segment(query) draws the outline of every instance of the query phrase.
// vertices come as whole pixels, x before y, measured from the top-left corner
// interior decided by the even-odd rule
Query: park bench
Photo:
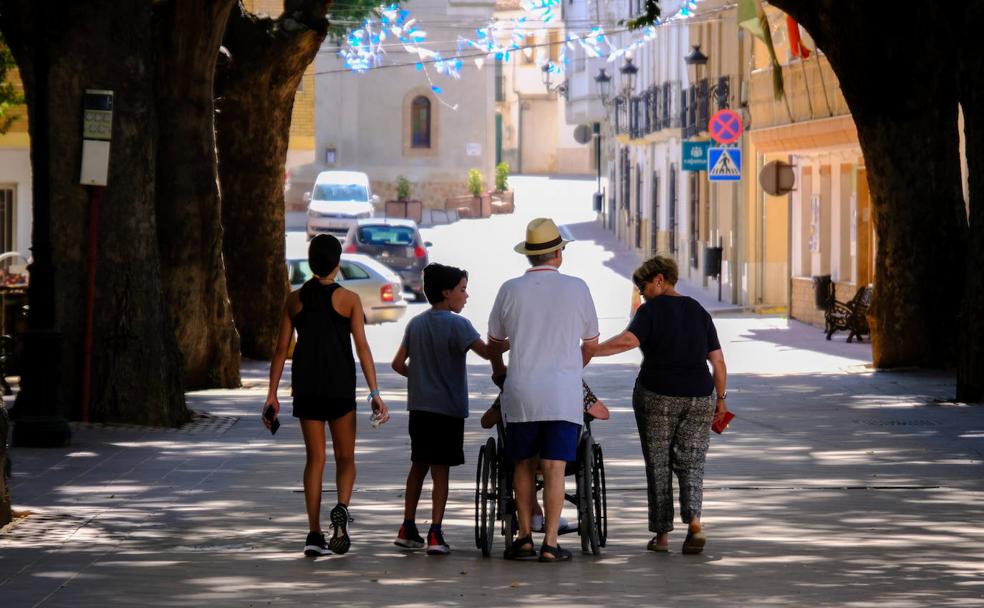
[[[870,306],[873,288],[869,285],[859,288],[852,299],[846,303],[838,301],[832,292],[825,310],[825,333],[828,341],[836,331],[845,330],[849,332],[847,342],[850,343],[855,336],[860,342],[863,335],[870,335],[870,329],[867,319],[867,313]]]

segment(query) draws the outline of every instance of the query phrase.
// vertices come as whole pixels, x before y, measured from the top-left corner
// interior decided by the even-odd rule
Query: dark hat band
[[[526,243],[525,248],[530,251],[537,251],[551,248],[564,242],[561,236],[558,237],[550,241],[544,243],[534,244]]]

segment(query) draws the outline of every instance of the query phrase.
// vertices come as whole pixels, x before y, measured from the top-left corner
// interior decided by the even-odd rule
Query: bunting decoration
[[[417,60],[416,69],[423,74],[440,103],[455,110],[457,106],[441,99],[443,91],[435,81],[435,75],[453,79],[460,79],[463,60],[470,59],[479,70],[491,62],[509,63],[518,53],[533,59],[536,37],[543,39],[552,22],[557,19],[561,0],[521,0],[524,15],[512,21],[491,20],[483,27],[477,28],[473,37],[459,36],[457,40],[457,52],[448,57],[426,46],[428,36],[408,10],[395,5],[383,5],[377,10],[378,18],[367,18],[359,28],[349,32],[339,53],[347,70],[362,74],[384,64],[387,46],[395,45]],[[580,47],[588,58],[604,58],[610,64],[634,51],[656,36],[657,27],[668,20],[689,18],[694,15],[700,0],[685,0],[675,14],[642,29],[630,44],[620,47],[615,45],[603,27],[595,25],[582,33],[567,33],[554,60],[550,59],[550,53],[536,53],[535,64],[554,75],[564,75],[570,60],[568,55]]]

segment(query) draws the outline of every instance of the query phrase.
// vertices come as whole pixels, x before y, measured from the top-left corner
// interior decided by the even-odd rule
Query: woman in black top
[[[364,331],[364,314],[359,296],[335,283],[341,254],[341,245],[333,235],[318,235],[311,242],[309,248],[309,264],[314,277],[287,297],[276,349],[271,363],[269,391],[263,409],[270,405],[279,413],[277,391],[293,333],[298,332],[292,363],[293,415],[299,418],[306,448],[306,462],[303,476],[305,500],[309,526],[304,553],[309,556],[346,553],[351,543],[346,529],[350,520],[348,510],[355,479],[355,367],[352,349],[352,339],[370,392],[371,407],[383,423],[389,419],[388,412],[378,390],[373,359]],[[330,428],[335,459],[338,503],[330,513],[333,536],[327,544],[320,524],[322,480],[325,463],[325,422]],[[270,422],[264,417],[264,424],[269,428]]]
[[[628,328],[620,334],[600,344],[594,354],[598,356],[617,354],[636,347],[641,347],[644,358],[633,392],[633,406],[646,463],[650,530],[656,534],[646,546],[650,551],[668,551],[669,532],[673,529],[672,474],[676,474],[680,488],[681,518],[689,526],[682,553],[700,553],[706,541],[700,522],[703,486],[703,473],[711,423],[726,413],[726,366],[712,318],[695,299],[680,295],[674,288],[678,277],[677,265],[671,257],[655,256],[642,264],[633,274],[633,280],[646,300],[637,311]],[[711,363],[714,377],[708,372],[707,361]],[[712,402],[711,393],[716,388],[716,403]]]

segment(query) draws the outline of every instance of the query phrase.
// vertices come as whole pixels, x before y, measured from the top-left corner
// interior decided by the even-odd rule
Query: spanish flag
[[[790,47],[791,54],[804,60],[809,58],[811,51],[804,43],[800,33],[799,24],[791,16],[787,15],[786,22]]]

